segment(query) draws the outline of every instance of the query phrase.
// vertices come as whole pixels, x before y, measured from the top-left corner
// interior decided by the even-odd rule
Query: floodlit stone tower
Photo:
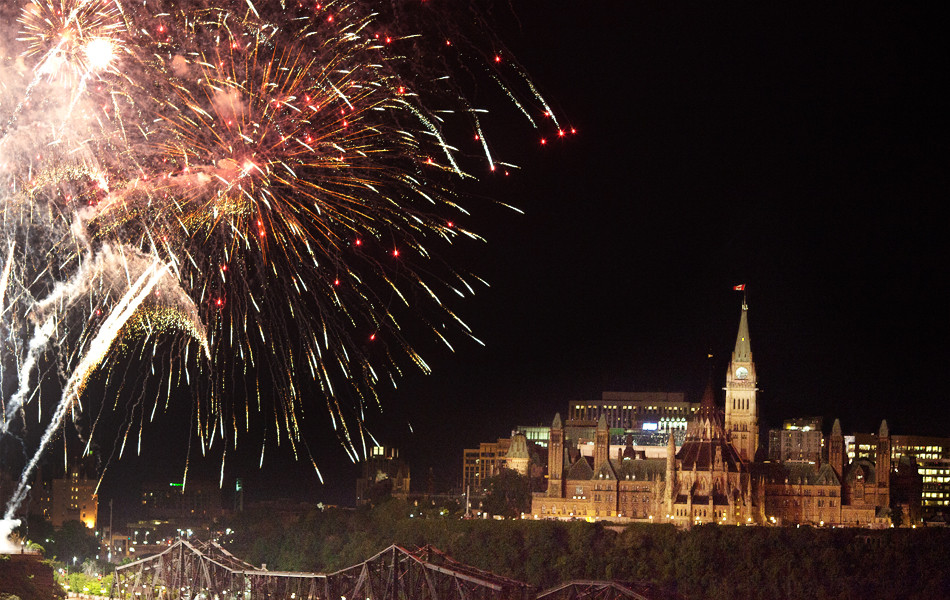
[[[877,444],[877,452],[875,468],[879,500],[879,505],[883,507],[888,507],[890,492],[889,487],[891,467],[891,441],[886,420],[882,420],[878,435]]]
[[[757,377],[750,344],[748,321],[748,306],[744,297],[736,342],[726,377],[725,428],[743,461],[748,462],[753,460],[759,444],[757,394]]]
[[[547,497],[561,498],[563,490],[563,482],[562,478],[563,472],[564,450],[564,430],[559,413],[555,415],[550,431],[548,447],[548,480]]]
[[[839,418],[835,419],[829,439],[829,444],[828,459],[830,465],[834,470],[840,481],[843,477],[845,461],[844,441]]]

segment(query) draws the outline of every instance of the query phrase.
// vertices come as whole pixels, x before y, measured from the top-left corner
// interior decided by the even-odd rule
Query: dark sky
[[[425,354],[435,371],[430,377],[409,373],[396,392],[382,391],[383,412],[367,419],[378,440],[399,446],[411,462],[414,486],[422,490],[430,467],[439,487],[460,480],[463,448],[506,435],[518,424],[546,424],[572,400],[600,397],[601,391],[681,391],[698,401],[707,374],[706,353],[711,350],[721,379],[734,342],[742,298],[731,286],[747,283],[752,347],[759,375],[761,419],[771,425],[796,416],[841,417],[844,431],[873,431],[885,417],[894,433],[950,436],[950,415],[945,406],[950,324],[946,262],[947,137],[941,123],[947,100],[946,51],[932,17],[910,6],[715,6],[698,8],[639,2],[573,3],[529,1],[497,13],[503,38],[578,135],[540,147],[537,134],[518,124],[493,136],[522,170],[510,177],[485,180],[477,192],[519,206],[525,215],[475,203],[475,220],[487,241],[459,258],[492,285],[457,308],[487,347],[460,341],[454,354],[435,346]],[[312,449],[328,481],[320,486],[309,464],[294,463],[284,447],[267,456],[263,470],[238,452],[225,476],[245,476],[250,493],[352,503],[355,473],[330,432],[316,432]],[[220,461],[194,459],[194,468],[216,474]],[[117,473],[149,463],[145,459],[122,461]]]

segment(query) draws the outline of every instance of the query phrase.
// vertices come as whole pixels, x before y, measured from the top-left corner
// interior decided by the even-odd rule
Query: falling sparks
[[[365,432],[360,422],[367,406],[377,405],[380,381],[397,379],[407,363],[429,372],[402,323],[413,320],[448,347],[446,323],[454,323],[456,335],[473,336],[441,296],[473,291],[475,283],[438,258],[438,245],[481,238],[463,225],[469,216],[453,190],[474,165],[467,162],[479,149],[492,173],[500,163],[491,155],[482,123],[453,76],[447,55],[468,72],[470,56],[481,56],[493,84],[525,114],[551,117],[550,135],[565,136],[547,104],[507,52],[468,53],[462,32],[446,37],[448,20],[415,3],[386,5],[345,1],[314,5],[226,0],[207,7],[184,8],[173,2],[130,3],[119,0],[29,0],[20,11],[16,44],[0,57],[0,180],[5,248],[0,294],[3,337],[2,385],[5,392],[1,435],[10,432],[44,377],[59,375],[62,394],[46,433],[80,410],[79,397],[94,370],[112,374],[121,355],[149,356],[169,395],[176,384],[194,385],[197,440],[203,450],[248,428],[252,418],[271,419],[277,432],[301,449],[309,403],[324,404],[345,447],[356,457]],[[476,135],[458,148],[447,139],[450,119]],[[40,368],[41,361],[58,363],[59,369]]]

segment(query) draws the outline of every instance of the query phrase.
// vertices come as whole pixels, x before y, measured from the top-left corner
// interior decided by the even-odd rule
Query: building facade
[[[950,515],[950,438],[910,435],[892,435],[891,440],[891,460],[896,466],[906,459],[913,459],[917,466],[922,479],[921,506],[923,516],[930,517],[939,514]],[[878,434],[868,433],[858,433],[847,438],[847,454],[851,459],[870,458],[876,449]]]
[[[626,392],[604,391],[600,400],[593,400],[570,402],[568,408],[568,417],[569,425],[594,427],[603,416],[609,429],[633,430],[664,434],[672,430],[685,430],[690,417],[698,410],[699,404],[686,401],[684,392]]]
[[[88,529],[95,529],[97,524],[98,504],[98,498],[96,494],[97,480],[81,476],[79,468],[72,468],[65,478],[55,479],[52,482],[50,521],[54,527],[61,527],[66,521],[75,520],[81,521]]]
[[[533,496],[532,513],[535,518],[637,520],[674,523],[683,526],[705,523],[740,524],[800,524],[887,527],[890,523],[893,472],[891,438],[885,421],[877,435],[874,455],[849,461],[839,421],[835,422],[829,442],[828,460],[801,461],[769,461],[760,446],[757,375],[749,338],[748,305],[743,302],[737,339],[726,374],[724,411],[717,406],[711,380],[697,409],[688,423],[683,444],[678,448],[670,431],[664,458],[650,458],[628,446],[611,456],[607,415],[602,412],[596,426],[591,455],[582,454],[576,440],[569,439],[559,415],[552,422],[549,439],[547,490]]]
[[[784,462],[804,462],[817,463],[821,461],[823,450],[822,419],[818,417],[804,418],[785,420],[781,429],[769,429],[769,460]]]
[[[467,490],[476,495],[483,493],[487,485],[487,480],[498,474],[505,463],[505,458],[511,443],[511,438],[500,438],[495,442],[486,442],[480,443],[478,448],[468,449],[463,449],[463,490]]]
[[[81,521],[88,529],[95,529],[98,523],[98,497],[96,493],[98,479],[89,475],[95,475],[87,461],[71,460],[66,472],[59,477],[44,476],[41,468],[37,472],[30,490],[30,502],[28,510],[32,514],[41,516],[57,528],[69,521]]]

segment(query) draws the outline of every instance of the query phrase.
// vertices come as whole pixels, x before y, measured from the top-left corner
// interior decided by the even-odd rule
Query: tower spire
[[[749,338],[748,315],[748,305],[743,291],[743,300],[739,327],[735,347],[732,358],[732,362],[752,362],[752,353]]]

